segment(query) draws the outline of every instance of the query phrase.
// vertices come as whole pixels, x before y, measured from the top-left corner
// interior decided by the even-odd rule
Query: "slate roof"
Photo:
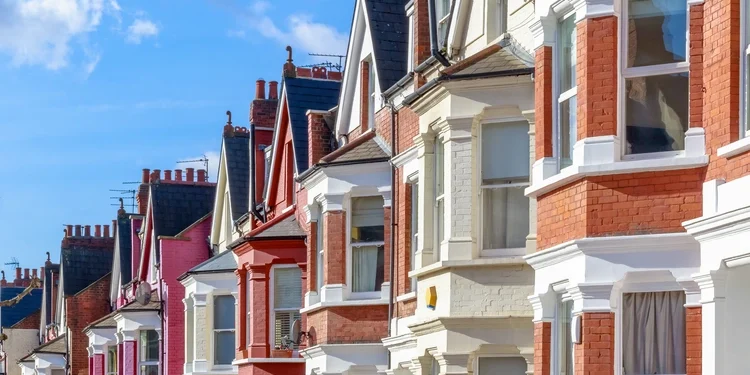
[[[307,170],[309,165],[308,156],[308,123],[306,115],[307,110],[329,110],[338,104],[341,82],[330,80],[285,77],[284,86],[291,125],[293,145],[298,174]]]
[[[248,135],[238,133],[233,136],[224,135],[224,157],[226,161],[228,182],[230,193],[232,216],[233,220],[237,220],[243,215],[249,211],[250,170],[250,139]]]
[[[19,362],[24,362],[30,360],[32,355],[36,353],[45,353],[66,355],[66,343],[65,338],[67,335],[63,334],[52,340],[34,349],[28,354],[24,357],[19,360]]]
[[[146,305],[142,305],[136,301],[132,301],[125,305],[120,308],[117,312],[128,311],[157,311],[161,310],[161,301],[155,299],[158,297],[155,292],[152,292],[152,298],[150,302]]]
[[[189,274],[212,273],[225,271],[228,272],[233,271],[237,269],[237,262],[232,251],[226,251],[205,261],[197,265],[191,269],[184,275],[179,278],[181,279]]]
[[[110,273],[113,262],[113,248],[92,247],[82,243],[73,243],[61,249],[61,262],[63,291],[65,296],[75,295],[99,279]]]
[[[443,70],[443,75],[464,75],[489,73],[533,68],[534,64],[534,59],[511,35],[507,34],[497,43],[489,46],[474,55]]]
[[[407,74],[408,54],[408,20],[405,9],[408,0],[364,0],[367,8],[366,12],[369,22],[376,64],[378,80],[382,91],[387,90]]]
[[[118,311],[114,311],[109,314],[95,321],[84,328],[84,331],[97,328],[117,328],[117,323],[114,318]]]
[[[0,307],[0,326],[5,327],[10,327],[30,315],[34,313],[41,308],[43,290],[39,288],[33,290],[16,304],[17,305]],[[0,300],[4,301],[14,298],[23,291],[26,287],[6,287],[0,287]]]
[[[121,286],[124,286],[132,280],[132,241],[131,237],[132,231],[132,226],[130,218],[126,215],[122,216],[118,216],[117,229],[117,239],[119,247],[119,257],[121,281]]]
[[[154,221],[154,236],[175,236],[188,227],[211,212],[213,208],[215,191],[215,185],[197,185],[162,183],[152,183],[150,187],[152,204],[152,217]]]
[[[307,235],[301,228],[295,215],[292,214],[282,220],[264,229],[260,232],[254,235],[251,239],[256,239],[260,240],[267,239],[289,237],[303,237]]]
[[[358,161],[364,161],[376,159],[389,158],[389,152],[385,148],[383,140],[376,135],[374,131],[362,135],[347,145],[332,153],[323,158],[321,164],[328,163],[336,163]]]

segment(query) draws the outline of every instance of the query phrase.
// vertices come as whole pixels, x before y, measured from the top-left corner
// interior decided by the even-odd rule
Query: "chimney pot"
[[[40,278],[43,279],[44,279],[45,275],[45,267],[40,267]]]
[[[175,181],[182,181],[183,176],[182,172],[184,172],[180,169],[176,169],[175,171],[174,169],[175,175]]]
[[[38,276],[38,271],[36,268],[31,270],[32,272],[32,278],[37,278]]]
[[[24,271],[24,279],[26,280],[30,278],[30,270],[29,268],[25,268]]]
[[[16,276],[14,282],[16,281],[20,281],[21,279],[22,268],[18,267],[16,269]]]
[[[68,237],[72,237],[73,235],[73,225],[66,225],[67,231],[67,235]]]
[[[256,92],[255,99],[259,99],[264,100],[265,98],[265,80],[259,78],[256,82]]]
[[[142,183],[149,183],[150,173],[150,169],[143,169],[142,172]]]
[[[171,181],[172,179],[172,171],[170,170],[165,170],[164,173],[164,179],[167,181]]]
[[[103,228],[103,237],[108,238],[110,237],[110,225],[104,225]]]
[[[277,91],[278,86],[278,82],[276,81],[270,81],[269,84],[269,90],[268,99],[271,100],[278,100],[278,89]]]
[[[153,175],[157,178],[155,179],[161,179],[161,170],[159,169],[154,169],[153,171]]]
[[[199,182],[205,182],[206,180],[206,172],[204,169],[200,169],[197,171],[198,181]]]
[[[84,228],[84,232],[86,237],[90,237],[91,235],[91,226],[89,225],[85,225]]]
[[[95,237],[101,237],[101,225],[96,225],[94,226],[95,230]]]
[[[75,236],[80,237],[81,235],[81,225],[75,225]]]
[[[193,182],[194,180],[194,168],[186,168],[186,181],[189,182]]]

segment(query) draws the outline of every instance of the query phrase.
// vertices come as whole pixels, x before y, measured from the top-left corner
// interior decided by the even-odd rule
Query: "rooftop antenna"
[[[123,195],[129,194],[131,196],[121,197],[110,197],[110,199],[119,199],[121,203],[119,204],[110,204],[113,206],[122,206],[122,199],[128,199],[129,201],[128,205],[132,208],[130,212],[135,212],[135,208],[136,196],[137,190],[133,189],[109,189],[110,192],[117,192]],[[127,181],[122,184],[129,184]]]
[[[11,261],[9,262],[3,263],[7,266],[9,265],[14,266],[13,269],[21,267],[20,266],[20,264],[16,257],[11,257]]]
[[[342,71],[344,59],[346,58],[346,55],[330,54],[309,53],[309,56],[319,57],[334,58],[338,58],[338,63],[330,61],[325,61],[321,63],[313,64],[308,65],[303,67],[324,66],[328,69],[334,69],[340,72]]]
[[[200,159],[188,160],[177,161],[178,164],[187,163],[203,162],[204,168],[208,173],[209,162],[209,160],[205,154]],[[230,125],[231,123],[231,112],[227,111],[227,115],[229,116]],[[206,179],[208,182],[208,174],[207,172],[206,175]]]

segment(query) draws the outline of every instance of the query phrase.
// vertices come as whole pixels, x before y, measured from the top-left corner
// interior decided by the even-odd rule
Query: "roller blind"
[[[301,274],[301,270],[297,267],[290,267],[286,268],[274,268],[274,308],[279,309],[299,309],[301,306],[302,295]]]
[[[496,123],[483,125],[481,137],[482,147],[482,178],[484,184],[489,184],[521,179],[528,179],[529,173],[529,166],[530,144],[528,132],[529,128],[528,122],[519,121],[515,122]]]

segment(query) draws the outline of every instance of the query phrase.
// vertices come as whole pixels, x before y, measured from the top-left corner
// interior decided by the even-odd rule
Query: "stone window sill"
[[[387,305],[389,300],[380,298],[378,299],[348,300],[340,301],[329,301],[319,302],[304,308],[300,310],[300,314],[309,313],[321,309],[331,307],[361,306]]]
[[[404,302],[416,299],[416,292],[413,291],[411,292],[400,295],[396,297],[396,302]]]
[[[522,256],[507,256],[509,257],[487,258],[482,258],[470,260],[449,260],[436,262],[418,269],[409,272],[408,277],[421,277],[447,269],[451,268],[466,267],[491,266],[498,265],[525,264],[525,262]]]
[[[721,147],[717,150],[717,154],[719,157],[728,158],[736,156],[748,151],[750,151],[750,137],[745,137],[737,141],[733,142],[728,145]]]
[[[239,365],[257,363],[305,363],[305,358],[248,358],[246,359],[236,360],[231,363],[234,365]]]

